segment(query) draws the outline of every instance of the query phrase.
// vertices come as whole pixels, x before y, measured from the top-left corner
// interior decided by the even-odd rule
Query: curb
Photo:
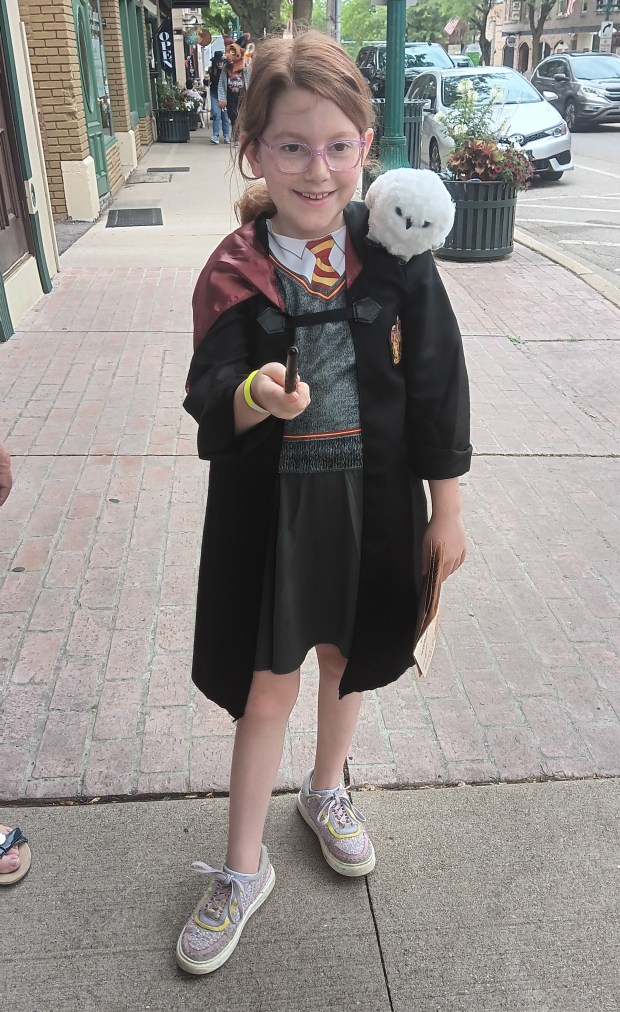
[[[516,227],[513,235],[516,242],[542,255],[573,273],[595,290],[611,303],[620,309],[620,289],[594,272],[592,268],[566,255],[552,247],[533,238]]]

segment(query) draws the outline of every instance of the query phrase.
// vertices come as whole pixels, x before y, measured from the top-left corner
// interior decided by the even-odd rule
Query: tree
[[[478,41],[480,48],[480,62],[482,65],[489,66],[492,60],[491,43],[487,36],[487,26],[489,14],[491,9],[495,4],[495,0],[480,0],[476,4],[468,19],[468,24],[478,32]]]
[[[445,0],[422,0],[414,6],[407,8],[407,37],[409,41],[417,41],[440,42],[444,41],[443,31],[447,18]]]
[[[313,0],[293,0],[293,19],[294,25],[302,27],[310,26],[312,22],[313,6]]]
[[[451,6],[454,16],[460,16],[462,20],[467,21],[468,27],[477,32],[480,49],[480,63],[484,65],[490,65],[492,59],[491,42],[487,37],[487,24],[490,11],[495,4],[495,0],[454,0]]]
[[[540,6],[535,2],[527,2],[529,22],[532,33],[532,59],[531,66],[535,68],[541,60],[541,38],[545,22],[555,5],[555,0],[541,0]]]
[[[249,32],[253,41],[258,42],[263,38],[265,30],[268,34],[281,29],[280,10],[281,4],[280,0],[230,0],[230,5],[235,15],[239,18],[242,32]],[[212,0],[211,10],[216,5],[220,4],[222,0]],[[227,25],[224,34],[228,33]]]
[[[386,38],[387,6],[371,6],[370,0],[343,0],[341,7],[341,37],[343,41],[355,42],[358,48],[363,41],[382,40]]]
[[[201,8],[202,20],[203,26],[209,30],[212,36],[219,35],[226,36],[229,34],[228,23],[231,19],[234,22],[236,16],[234,11],[225,0],[211,0],[210,6]]]

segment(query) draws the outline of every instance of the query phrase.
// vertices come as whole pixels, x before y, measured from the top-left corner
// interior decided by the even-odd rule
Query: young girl
[[[262,837],[270,796],[280,761],[286,725],[298,693],[301,664],[310,648],[316,647],[320,672],[316,758],[298,796],[298,811],[319,840],[326,862],[341,875],[358,876],[372,872],[376,858],[360,812],[353,806],[340,780],[358,718],[362,692],[392,682],[411,666],[417,605],[430,542],[445,542],[444,577],[455,571],[466,557],[458,481],[470,464],[467,379],[458,327],[429,251],[404,264],[366,239],[367,207],[351,200],[372,141],[372,108],[366,83],[344,49],[328,38],[311,31],[289,40],[278,39],[261,44],[240,116],[239,166],[245,157],[259,183],[240,201],[242,226],[222,242],[203,270],[194,294],[195,350],[189,373],[186,409],[197,419],[199,457],[212,461],[198,592],[193,681],[237,721],[231,774],[228,849],[222,870],[195,863],[208,876],[207,889],[180,936],[176,962],[190,974],[210,973],[230,958],[248,918],[268,896],[276,881]],[[293,393],[284,391],[286,353],[293,344],[299,349],[299,376]],[[422,479],[429,481],[432,518],[428,521]]]

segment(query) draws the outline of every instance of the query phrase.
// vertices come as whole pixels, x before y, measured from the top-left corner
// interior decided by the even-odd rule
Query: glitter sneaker
[[[226,962],[235,950],[247,920],[261,905],[269,895],[275,885],[275,874],[266,847],[262,844],[260,864],[257,873],[253,876],[241,879],[199,861],[193,862],[192,867],[209,876],[209,887],[182,931],[177,944],[176,955],[177,965],[190,974],[199,975],[211,973]]]
[[[319,839],[324,858],[335,871],[345,876],[354,877],[368,874],[374,869],[375,863],[374,849],[363,825],[365,818],[353,805],[344,787],[340,785],[328,794],[312,791],[310,786],[313,771],[308,771],[297,799],[297,807],[302,817],[313,830]]]

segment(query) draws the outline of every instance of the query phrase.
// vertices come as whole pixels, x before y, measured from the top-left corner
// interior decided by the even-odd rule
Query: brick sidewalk
[[[92,269],[69,267],[8,344],[0,347],[0,432],[14,455],[16,486],[0,514],[0,668],[3,689],[0,795],[6,799],[191,792],[226,790],[233,732],[231,719],[194,692],[189,682],[195,584],[208,469],[195,457],[195,425],[180,408],[190,350],[190,299],[197,271],[170,268]],[[618,343],[620,312],[565,270],[521,248],[505,263],[442,266],[463,332],[472,382],[476,458],[463,486],[470,545],[469,563],[446,585],[442,638],[429,678],[424,683],[405,675],[396,685],[366,696],[349,764],[354,783],[409,785],[620,774],[618,499]],[[312,759],[316,676],[312,656],[305,667],[302,692],[290,724],[277,787],[293,788]]]

